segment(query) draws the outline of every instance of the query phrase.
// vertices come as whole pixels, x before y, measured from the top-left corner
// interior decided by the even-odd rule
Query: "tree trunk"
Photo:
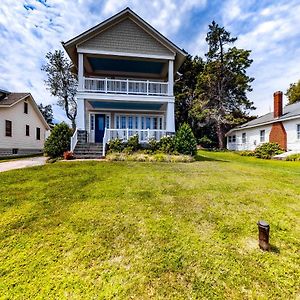
[[[76,128],[76,122],[75,118],[73,119],[71,119],[71,121],[73,132],[75,132]]]
[[[224,141],[224,133],[220,122],[217,121],[216,126],[217,135],[218,139],[219,149],[223,149],[225,148]]]

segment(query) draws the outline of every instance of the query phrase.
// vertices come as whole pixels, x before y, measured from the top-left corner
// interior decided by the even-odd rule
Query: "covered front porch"
[[[77,99],[78,106],[77,129],[87,133],[87,143],[92,143],[101,144],[105,147],[109,140],[119,138],[125,141],[134,135],[138,134],[140,143],[148,143],[150,139],[160,140],[164,135],[175,133],[174,114],[174,99],[167,101],[156,99],[152,101],[138,101],[131,98],[131,100],[113,101],[105,99]],[[72,151],[76,147],[76,141],[75,134],[72,141]]]

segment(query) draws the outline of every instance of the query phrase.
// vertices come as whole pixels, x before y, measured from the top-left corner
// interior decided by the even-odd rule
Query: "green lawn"
[[[299,282],[300,274],[300,212],[300,162],[265,161],[229,153],[200,152],[200,161],[192,163],[82,162],[60,162],[46,166],[0,173],[0,299],[215,299],[294,299],[300,296]],[[256,223],[260,218],[270,222],[272,252],[263,252],[258,249]]]

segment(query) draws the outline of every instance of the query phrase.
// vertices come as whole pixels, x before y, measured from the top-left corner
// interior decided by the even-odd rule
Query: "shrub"
[[[52,130],[50,135],[45,142],[44,147],[44,153],[51,158],[62,157],[62,156],[65,151],[69,151],[70,147],[70,140],[72,135],[72,131],[66,123],[62,122],[54,127]]]
[[[114,138],[116,139],[111,139],[108,143],[108,152],[122,152],[122,151],[125,147],[125,145],[121,139],[119,138]]]
[[[255,152],[254,151],[246,150],[244,151],[242,151],[238,152],[239,155],[244,156],[255,156]]]
[[[254,156],[258,158],[266,159],[270,159],[274,156],[280,154],[284,152],[277,143],[273,143],[269,142],[271,143],[265,143],[257,147],[254,152],[255,153]]]
[[[175,137],[173,136],[163,136],[158,143],[158,150],[159,150],[164,153],[170,154],[175,152]]]
[[[140,149],[139,136],[136,134],[130,137],[129,138],[126,146],[131,148],[133,150],[131,151],[136,151]]]
[[[184,123],[179,129],[176,134],[175,139],[175,148],[178,153],[182,154],[191,155],[195,155],[197,152],[197,142],[191,128],[190,127],[187,123]]]
[[[201,146],[205,148],[211,148],[214,143],[210,138],[205,135],[204,137],[203,135],[203,137],[198,140],[200,141],[198,141]]]
[[[300,153],[296,154],[292,154],[286,157],[286,161],[300,161]]]
[[[157,141],[153,138],[151,138],[148,142],[148,149],[151,154],[152,151],[152,153],[158,150],[159,148],[159,142]]]

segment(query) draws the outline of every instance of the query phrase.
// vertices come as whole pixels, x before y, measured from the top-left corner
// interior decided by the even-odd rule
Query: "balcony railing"
[[[118,79],[100,78],[90,78],[84,77],[84,90],[87,92],[113,93],[116,94],[132,94],[147,95],[168,96],[168,82],[161,82],[145,80]]]

